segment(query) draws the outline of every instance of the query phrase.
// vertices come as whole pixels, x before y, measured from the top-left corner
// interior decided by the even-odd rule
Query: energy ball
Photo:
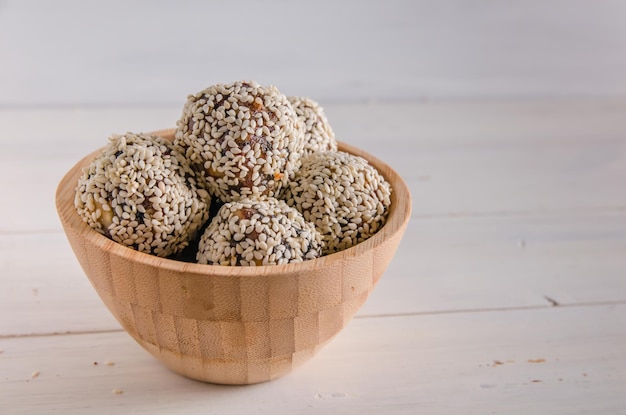
[[[315,153],[305,158],[301,168],[287,189],[285,198],[288,204],[298,209],[306,220],[313,222],[322,235],[324,245],[323,254],[330,254],[353,246],[371,237],[384,225],[390,204],[391,188],[382,175],[363,158],[340,151]]]
[[[274,86],[263,87],[253,81],[247,82],[240,81],[228,84],[217,84],[188,97],[183,109],[182,117],[177,121],[176,143],[183,148],[194,169],[204,178],[208,191],[226,203],[244,197],[277,196],[298,169],[304,143],[303,126],[286,97]]]
[[[333,151],[337,151],[337,144],[334,133],[325,115],[322,107],[316,101],[305,97],[291,96],[287,98],[291,103],[298,117],[302,122],[304,126],[304,142],[303,157],[316,152]]]
[[[208,218],[210,198],[206,191],[197,187],[193,172],[179,149],[169,141],[161,137],[142,134],[128,133],[112,136],[101,154],[87,167],[79,178],[74,205],[82,219],[92,228],[115,241],[138,251],[164,257],[177,253],[183,250]]]
[[[284,201],[273,198],[258,199],[254,198],[245,198],[238,201],[225,203],[220,209],[200,238],[197,261],[202,264],[255,266],[283,264],[304,261],[321,256],[321,236],[312,223],[305,221],[304,217],[295,209],[287,205]]]

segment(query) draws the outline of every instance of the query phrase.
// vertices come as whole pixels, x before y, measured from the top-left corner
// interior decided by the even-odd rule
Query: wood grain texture
[[[353,320],[308,363],[276,380],[239,388],[192,381],[168,370],[140,347],[120,326],[104,306],[77,261],[64,234],[54,204],[54,191],[61,178],[82,156],[103,145],[110,132],[147,131],[154,125],[172,125],[180,111],[179,106],[1,108],[0,207],[0,306],[0,413],[14,415],[48,412],[71,414],[135,413],[140,414],[239,413],[279,414],[360,413],[409,414],[624,414],[626,319],[626,279],[622,278],[626,263],[626,194],[623,189],[626,166],[626,99],[607,99],[352,103],[323,105],[338,137],[387,162],[405,179],[415,202],[412,217],[391,264]],[[135,313],[149,336],[152,320]],[[166,306],[173,310],[180,305],[174,298]],[[196,343],[185,337],[185,346],[193,350]]]
[[[409,222],[402,241],[383,277],[356,316],[388,315],[533,307],[550,307],[547,297],[562,305],[573,305],[626,301],[626,278],[622,278],[626,263],[626,213],[580,212],[570,214],[542,213],[498,217],[414,218]],[[0,235],[0,284],[0,333],[6,335],[29,335],[70,332],[108,331],[121,328],[102,304],[80,267],[63,232]],[[32,249],[38,247],[38,261],[32,261]]]
[[[626,356],[623,345],[626,337],[626,305],[460,313],[356,319],[311,361],[296,371],[275,381],[244,387],[228,387],[191,381],[167,370],[133,342],[126,333],[101,333],[30,338],[0,339],[4,352],[0,357],[0,413],[22,415],[45,412],[78,415],[122,413],[145,414],[300,414],[468,414],[623,414],[626,407]],[[30,377],[35,370],[41,373],[35,380]],[[112,394],[113,389],[122,390],[122,395]],[[105,365],[106,360],[114,362],[114,366]]]
[[[596,100],[503,101],[406,103],[402,104],[328,105],[325,109],[339,140],[358,147],[391,165],[406,182],[416,202],[413,213],[415,217],[455,217],[471,215],[511,215],[551,212],[563,214],[578,210],[626,209],[626,192],[614,191],[613,187],[626,175],[626,124],[622,122],[626,107],[625,99]],[[63,176],[80,158],[104,144],[111,133],[147,131],[150,125],[174,124],[182,108],[165,108],[34,110],[0,111],[0,124],[7,130],[1,138],[5,151],[0,154],[0,186],[6,194],[15,195],[9,202],[0,204],[0,216],[13,218],[0,224],[0,232],[33,232],[61,230],[54,206],[54,189]],[[20,215],[14,214],[19,204]]]
[[[56,196],[57,210],[69,241],[83,269],[102,300],[125,330],[141,345],[172,370],[194,379],[217,383],[234,384],[258,383],[282,376],[311,358],[347,324],[367,298],[390,262],[401,240],[411,215],[411,197],[406,185],[393,169],[371,155],[342,143],[340,149],[366,158],[387,180],[393,189],[389,215],[382,229],[363,243],[337,253],[301,263],[276,266],[246,267],[211,266],[175,261],[144,254],[117,244],[88,227],[77,214],[74,205],[75,189],[79,174],[98,152],[86,156],[71,169],[59,184]],[[173,129],[154,133],[172,140]]]

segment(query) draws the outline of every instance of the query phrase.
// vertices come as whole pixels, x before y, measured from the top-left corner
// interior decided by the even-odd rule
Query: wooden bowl
[[[144,348],[170,369],[189,378],[220,384],[250,384],[270,380],[288,373],[311,358],[347,324],[365,301],[389,264],[400,242],[410,217],[411,199],[407,185],[392,168],[374,157],[354,147],[340,143],[339,149],[366,158],[392,185],[391,205],[387,222],[381,230],[369,239],[349,249],[313,260],[293,264],[252,267],[237,267],[204,265],[161,258],[127,248],[91,229],[78,215],[74,206],[74,197],[79,175],[100,151],[91,153],[76,164],[61,180],[56,193],[56,206],[65,232],[74,252],[84,271],[102,300],[126,331]],[[175,130],[162,130],[154,133],[172,139]]]

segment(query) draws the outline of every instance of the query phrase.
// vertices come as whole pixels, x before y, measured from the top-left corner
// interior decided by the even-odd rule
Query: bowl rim
[[[56,209],[66,232],[72,231],[91,244],[113,255],[125,258],[136,263],[171,271],[207,275],[223,275],[236,276],[291,275],[294,271],[301,272],[314,271],[329,267],[332,263],[346,261],[373,250],[398,233],[403,231],[411,216],[412,202],[408,186],[396,171],[376,157],[354,146],[338,141],[338,149],[364,158],[379,171],[392,187],[390,209],[386,222],[381,229],[365,241],[346,249],[314,259],[301,262],[277,265],[245,266],[210,265],[183,261],[157,256],[132,249],[114,241],[94,230],[78,215],[74,206],[74,199],[78,177],[89,163],[102,152],[103,147],[90,153],[77,162],[63,177],[57,187],[55,195]],[[172,140],[176,129],[164,129],[146,133],[156,135]]]

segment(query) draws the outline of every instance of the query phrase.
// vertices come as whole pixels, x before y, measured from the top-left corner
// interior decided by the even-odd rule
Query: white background
[[[449,99],[616,96],[626,93],[626,2],[617,0],[494,0],[282,1],[158,1],[0,0],[0,105],[6,107],[59,106],[182,105],[187,95],[214,83],[245,79],[277,85],[287,95],[307,95],[325,104],[331,102]]]

